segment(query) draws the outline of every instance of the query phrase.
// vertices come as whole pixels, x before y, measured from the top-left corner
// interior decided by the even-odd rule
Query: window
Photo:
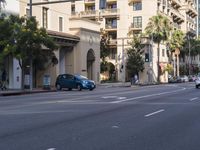
[[[105,9],[106,7],[106,0],[100,0],[99,7],[99,9]]]
[[[30,9],[26,8],[26,16],[29,17],[30,17]]]
[[[133,5],[133,10],[135,11],[142,10],[142,2],[134,2]]]
[[[61,17],[59,17],[59,31],[62,32],[63,30],[63,18]]]
[[[71,8],[71,13],[74,14],[75,14],[75,5],[72,5]]]
[[[43,21],[43,26],[44,28],[48,28],[48,8],[43,7],[43,13],[42,11],[43,15],[42,13]]]
[[[140,16],[136,17],[133,17],[133,28],[142,28],[142,17]]]
[[[165,57],[165,49],[162,49],[162,57]]]
[[[111,59],[116,59],[116,54],[117,50],[112,48],[111,50],[110,48],[110,52],[109,57]]]
[[[106,26],[112,28],[117,28],[117,19],[112,19],[114,18],[110,19],[107,19],[106,22]]]

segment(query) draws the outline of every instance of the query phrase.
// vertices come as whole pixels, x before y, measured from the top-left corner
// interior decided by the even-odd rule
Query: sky
[[[18,13],[19,11],[19,0],[6,0],[5,10],[6,8],[6,10]]]

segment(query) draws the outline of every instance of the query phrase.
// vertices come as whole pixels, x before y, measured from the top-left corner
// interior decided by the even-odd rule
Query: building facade
[[[126,57],[126,49],[129,45],[126,43],[131,39],[132,35],[146,32],[145,31],[145,28],[151,17],[156,15],[161,14],[167,17],[170,21],[174,29],[179,29],[188,34],[192,38],[196,37],[197,23],[196,19],[197,15],[197,10],[196,8],[197,4],[195,0],[86,0],[84,1],[77,1],[73,3],[71,8],[72,14],[72,18],[86,18],[91,20],[95,20],[101,23],[101,29],[107,32],[110,40],[110,49],[109,47],[110,54],[107,60],[115,65],[116,70],[117,74],[117,80],[122,81],[128,80],[128,76],[125,69]],[[140,80],[142,82],[152,82],[156,81],[157,73],[157,45],[152,42],[151,39],[143,39],[146,44],[145,50],[145,54],[148,54],[150,58],[148,62],[145,62],[145,70],[139,74]],[[169,59],[167,55],[166,43],[161,43],[160,54],[160,65],[162,69],[169,63]],[[167,82],[168,74],[164,73],[161,77],[161,82]],[[179,58],[178,54],[174,54],[174,60],[173,65],[176,66]]]
[[[99,84],[100,68],[100,23],[90,20],[82,18],[71,18],[71,9],[73,4],[71,2],[65,3],[44,4],[34,5],[34,4],[48,1],[34,0],[32,7],[32,16],[35,16],[39,24],[39,27],[44,27],[47,31],[50,36],[54,38],[59,47],[55,52],[56,56],[58,59],[58,64],[54,66],[50,65],[45,70],[37,72],[34,77],[33,82],[35,87],[41,87],[43,84],[43,80],[44,76],[50,76],[50,82],[51,86],[55,86],[56,77],[60,74],[66,73],[75,74],[80,74],[85,76]],[[29,0],[21,0],[20,3],[20,16],[25,16],[23,15],[29,16],[30,12],[30,9],[28,5]]]

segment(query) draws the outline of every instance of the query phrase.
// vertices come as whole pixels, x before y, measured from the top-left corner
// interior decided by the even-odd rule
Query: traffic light
[[[149,53],[145,53],[145,62],[149,62]]]

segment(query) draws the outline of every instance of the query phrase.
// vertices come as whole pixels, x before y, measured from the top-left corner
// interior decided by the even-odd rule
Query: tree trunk
[[[179,55],[177,53],[177,76],[180,76],[179,69]]]

